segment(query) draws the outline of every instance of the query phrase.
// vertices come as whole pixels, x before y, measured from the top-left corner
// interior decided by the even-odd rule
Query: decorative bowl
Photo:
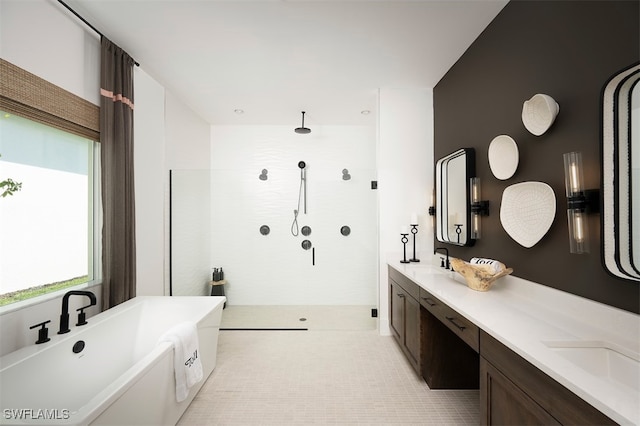
[[[460,259],[454,258],[451,261],[451,265],[454,271],[455,271],[464,277],[468,287],[474,290],[484,292],[488,291],[496,280],[513,272],[513,268],[507,268],[504,264],[500,263],[497,272],[492,266],[486,265],[481,265],[471,264]]]

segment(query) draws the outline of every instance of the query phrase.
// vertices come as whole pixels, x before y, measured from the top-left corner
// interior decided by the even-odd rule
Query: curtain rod
[[[104,37],[104,35],[90,23],[81,16],[69,6],[62,0],[58,0],[58,2],[62,5],[74,15],[101,37]],[[140,64],[134,59],[134,61],[135,65],[139,67]]]

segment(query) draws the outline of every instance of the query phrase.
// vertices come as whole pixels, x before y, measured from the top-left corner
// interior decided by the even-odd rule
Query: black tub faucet
[[[446,254],[446,262],[443,266],[441,263],[441,267],[445,267],[446,269],[450,269],[450,265],[448,248],[444,247],[436,247],[434,250],[434,254],[436,254],[438,250],[444,250]]]
[[[69,300],[70,296],[74,295],[87,296],[90,300],[90,304],[78,309],[79,313],[77,325],[82,325],[86,324],[86,316],[83,310],[91,306],[96,305],[97,301],[95,295],[89,291],[85,291],[73,290],[68,292],[63,296],[62,309],[60,320],[60,328],[57,334],[62,334],[66,333],[70,331],[69,324],[69,314],[68,310],[69,306]]]

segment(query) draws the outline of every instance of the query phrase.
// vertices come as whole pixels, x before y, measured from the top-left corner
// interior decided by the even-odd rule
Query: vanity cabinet
[[[420,373],[420,305],[418,301],[419,295],[419,289],[418,285],[412,282],[389,266],[389,292],[390,314],[390,326],[392,334],[400,346],[412,366],[419,375]]]
[[[616,424],[611,419],[508,348],[486,333],[480,331],[480,422],[485,425],[498,424],[543,425],[565,424],[602,425]]]
[[[469,346],[477,353],[479,350],[479,328],[473,323],[437,298],[426,290],[420,288],[420,304],[439,320],[450,330]]]
[[[391,331],[407,358],[418,374],[422,376],[431,389],[480,389],[480,422],[484,425],[548,425],[569,424],[592,425],[612,425],[616,423],[600,411],[487,333],[447,304],[393,268],[389,266],[389,293]]]
[[[427,291],[420,287],[421,321],[422,327],[421,331],[422,375],[431,389],[479,389],[479,331],[478,327]]]

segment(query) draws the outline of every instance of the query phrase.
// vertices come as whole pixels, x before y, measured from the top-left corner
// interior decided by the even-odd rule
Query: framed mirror
[[[436,197],[436,237],[438,241],[461,246],[470,246],[474,244],[475,240],[471,238],[470,187],[470,178],[475,177],[475,150],[471,148],[463,148],[448,155],[438,160],[435,167]]]
[[[603,234],[602,238],[603,262],[606,269],[612,274],[619,277],[640,282],[640,83],[640,64],[636,64],[613,76],[606,84],[602,97],[602,185],[603,201],[601,218]]]

